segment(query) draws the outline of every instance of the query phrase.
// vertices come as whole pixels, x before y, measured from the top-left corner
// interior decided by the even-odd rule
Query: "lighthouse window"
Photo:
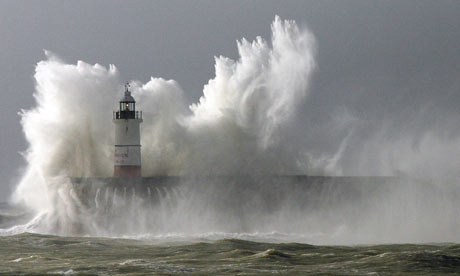
[[[120,110],[123,111],[134,111],[135,107],[135,104],[133,103],[120,103]]]

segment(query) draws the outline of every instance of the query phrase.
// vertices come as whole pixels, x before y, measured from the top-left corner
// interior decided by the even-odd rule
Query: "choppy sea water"
[[[119,274],[146,275],[190,274],[199,275],[262,275],[275,274],[304,275],[460,275],[460,244],[402,244],[346,246],[324,246],[294,243],[259,242],[237,239],[173,241],[169,239],[131,239],[84,237],[65,237],[24,233],[17,235],[0,237],[0,275],[41,275],[45,274],[80,275],[115,275]]]

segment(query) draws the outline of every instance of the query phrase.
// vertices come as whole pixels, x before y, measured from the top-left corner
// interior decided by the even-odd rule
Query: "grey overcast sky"
[[[136,79],[146,82],[151,76],[177,80],[184,90],[189,103],[196,102],[201,95],[203,85],[214,76],[214,56],[222,55],[237,59],[236,40],[244,37],[251,40],[260,35],[266,39],[270,39],[270,25],[276,14],[283,19],[293,19],[301,26],[307,26],[315,34],[318,44],[317,69],[313,77],[310,100],[304,106],[301,117],[312,124],[320,124],[330,111],[342,107],[354,116],[369,118],[371,130],[381,118],[386,118],[394,125],[406,125],[410,120],[417,131],[432,127],[444,116],[460,116],[460,0],[427,0],[361,1],[348,0],[296,1],[112,1],[0,1],[0,82],[1,86],[0,147],[0,201],[6,198],[17,180],[24,162],[19,153],[27,148],[17,113],[23,108],[30,108],[34,103],[34,68],[36,63],[45,58],[43,48],[52,51],[71,64],[78,60],[105,65],[116,64],[124,80]],[[421,114],[421,110],[425,110],[422,123],[414,119]]]

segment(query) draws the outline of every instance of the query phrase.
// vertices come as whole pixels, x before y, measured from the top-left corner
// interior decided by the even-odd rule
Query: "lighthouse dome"
[[[135,103],[135,101],[133,97],[131,96],[131,92],[129,91],[125,91],[125,93],[123,97],[120,101],[120,102],[131,103]]]

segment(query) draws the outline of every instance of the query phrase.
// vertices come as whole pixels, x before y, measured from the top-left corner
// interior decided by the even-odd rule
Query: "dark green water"
[[[0,275],[41,275],[45,274],[84,275],[153,275],[183,274],[204,275],[265,275],[278,274],[301,275],[460,275],[460,245],[455,244],[415,245],[408,244],[361,246],[317,246],[295,243],[265,243],[231,239],[213,241],[175,242],[163,242],[148,240],[141,240],[52,236],[25,233],[17,235],[0,237]]]

